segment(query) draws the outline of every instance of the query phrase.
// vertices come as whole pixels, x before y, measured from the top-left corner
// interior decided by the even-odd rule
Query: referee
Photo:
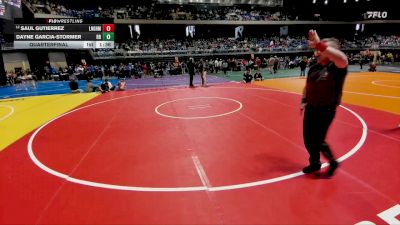
[[[195,74],[195,68],[194,59],[192,58],[190,58],[188,64],[187,62],[187,66],[189,74],[189,85],[190,87],[194,87],[193,80],[193,78]]]
[[[328,159],[330,165],[327,174],[328,177],[332,176],[337,168],[338,164],[329,146],[325,141],[328,130],[335,116],[337,106],[340,104],[343,86],[347,73],[348,61],[347,57],[343,52],[339,50],[339,43],[336,39],[330,38],[321,40],[315,30],[309,30],[309,46],[316,50],[315,54],[318,63],[309,68],[305,89],[304,87],[301,110],[305,109],[303,123],[303,135],[305,146],[309,154],[309,165],[303,169],[303,173],[313,173],[321,169],[320,152]]]

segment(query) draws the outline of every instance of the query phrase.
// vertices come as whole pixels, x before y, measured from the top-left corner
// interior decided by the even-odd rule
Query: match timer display
[[[36,19],[27,21],[22,19],[15,19],[14,46],[15,49],[92,49],[110,49],[114,48],[114,36],[115,27],[112,21],[87,21],[82,19],[68,18],[55,19]]]

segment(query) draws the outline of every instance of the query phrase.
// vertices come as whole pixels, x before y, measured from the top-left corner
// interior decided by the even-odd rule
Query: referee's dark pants
[[[190,86],[193,86],[193,83],[194,73],[189,73],[190,79]]]
[[[306,148],[310,156],[309,159],[310,164],[320,164],[320,152],[330,161],[336,160],[335,159],[331,151],[331,150],[325,140],[329,127],[333,120],[335,116],[336,111],[336,107],[326,107],[314,106],[306,105],[304,114],[303,127],[303,137]]]

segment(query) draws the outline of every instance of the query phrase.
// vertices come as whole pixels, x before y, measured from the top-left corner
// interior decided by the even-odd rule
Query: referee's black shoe
[[[333,176],[335,171],[338,167],[339,163],[335,160],[334,160],[330,161],[330,163],[329,168],[327,172],[327,176],[329,177]]]
[[[313,163],[306,167],[304,167],[302,171],[303,171],[303,173],[307,174],[315,172],[320,170],[321,168],[321,164],[319,163]]]

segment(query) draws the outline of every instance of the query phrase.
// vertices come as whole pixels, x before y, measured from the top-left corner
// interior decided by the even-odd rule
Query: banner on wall
[[[244,26],[239,26],[235,28],[235,39],[242,39],[243,37]]]
[[[287,36],[288,34],[288,26],[284,26],[280,27],[280,36]]]

